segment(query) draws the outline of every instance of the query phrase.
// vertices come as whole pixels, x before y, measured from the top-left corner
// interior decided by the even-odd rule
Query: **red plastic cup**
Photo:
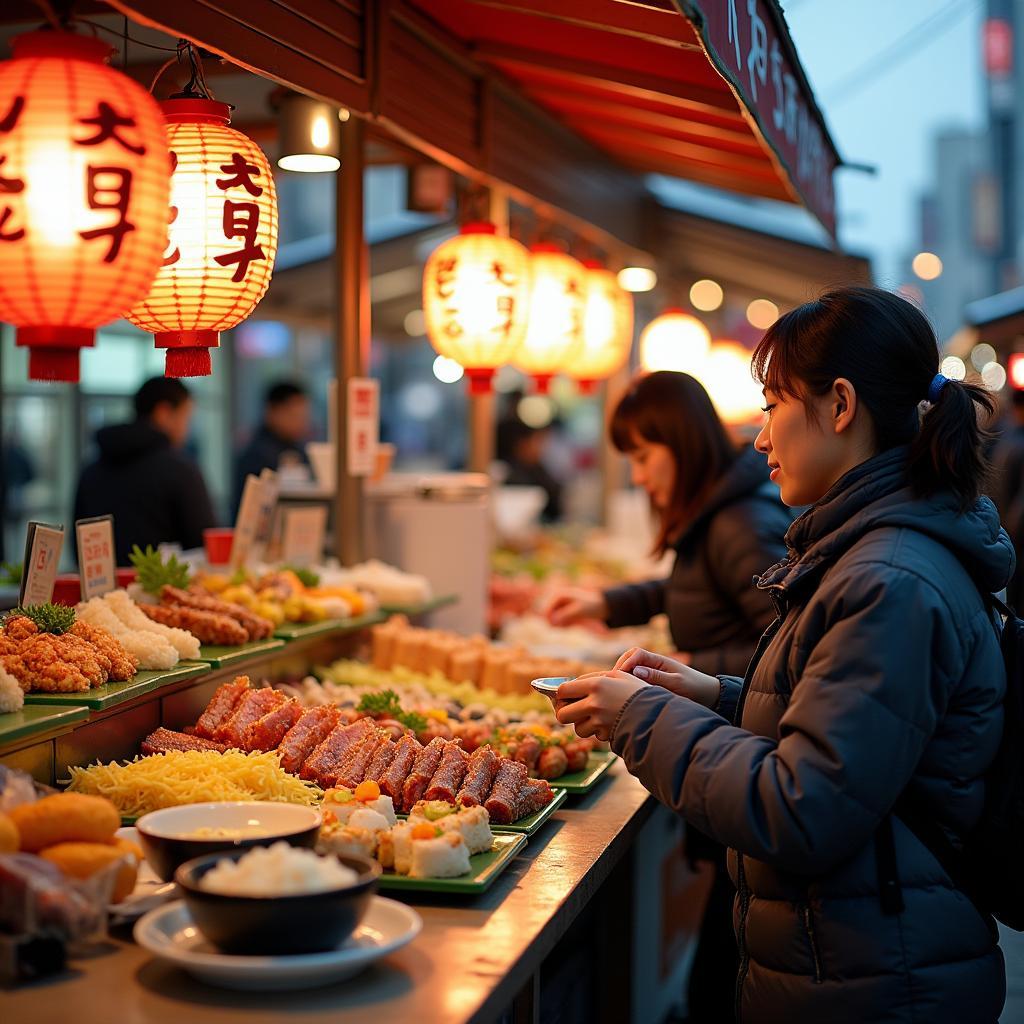
[[[208,564],[212,566],[224,566],[229,564],[233,545],[234,528],[208,528],[203,531],[204,546]]]

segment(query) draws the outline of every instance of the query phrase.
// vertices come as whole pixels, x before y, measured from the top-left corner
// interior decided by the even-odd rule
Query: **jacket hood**
[[[881,527],[910,528],[931,537],[951,550],[979,585],[993,594],[1004,589],[1014,571],[1015,557],[1012,543],[1000,524],[998,512],[989,498],[981,497],[964,513],[951,491],[924,498],[915,496],[907,483],[907,447],[886,451],[845,474],[827,493],[796,520],[785,535],[790,557],[763,575],[759,585],[790,588],[805,577],[834,563],[867,533]]]
[[[129,462],[156,451],[170,447],[170,441],[167,436],[147,422],[140,420],[130,423],[121,424],[102,428],[96,433],[96,440],[102,461],[114,464]]]
[[[762,490],[768,495],[778,498],[778,490],[770,481],[766,459],[751,447],[745,447],[714,487],[698,513],[689,523],[676,543],[681,544],[695,531],[702,527],[724,507]]]

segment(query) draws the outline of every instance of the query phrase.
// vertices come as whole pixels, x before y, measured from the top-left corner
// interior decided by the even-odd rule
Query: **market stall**
[[[68,929],[75,973],[24,985],[4,1004],[37,1020],[49,1019],[73,1002],[83,1020],[274,1019],[296,1006],[315,1019],[476,1021],[540,1019],[542,1006],[571,1006],[574,1019],[655,1020],[671,1005],[686,960],[692,880],[679,853],[679,828],[605,750],[586,748],[555,724],[546,698],[529,690],[534,677],[570,677],[596,665],[580,655],[554,657],[526,641],[505,646],[421,625],[449,597],[483,604],[483,594],[434,592],[412,602],[382,599],[361,582],[304,581],[286,565],[237,561],[230,578],[211,567],[192,577],[168,558],[141,552],[135,589],[101,588],[77,606],[36,603],[4,624],[9,673],[26,693],[24,707],[0,716],[0,765],[100,802],[68,816],[25,791],[25,776],[6,776],[19,853],[68,866],[68,845],[142,843],[150,869],[159,863],[155,840],[135,819],[220,798],[232,765],[265,815],[276,804],[308,809],[323,856],[360,863],[382,893],[398,901],[394,945],[362,960],[340,947],[320,988],[289,973],[317,965],[277,955],[262,977],[227,963],[217,944],[199,949],[183,903],[157,905],[134,932],[115,924],[103,954],[75,960],[78,939],[102,934],[110,892],[100,899],[103,927]],[[508,239],[511,204],[618,265],[650,262],[648,172],[674,173],[736,191],[803,203],[834,234],[833,171],[839,161],[775,3],[478,3],[471,0],[244,2],[81,2],[75,15],[124,14],[124,72],[143,83],[180,69],[129,53],[129,31],[188,57],[201,83],[205,50],[225,62],[208,73],[241,98],[265,79],[344,109],[338,128],[332,292],[335,296],[334,547],[346,567],[366,553],[357,383],[368,374],[370,281],[363,193],[367,163],[376,159],[439,164],[460,176],[491,227],[462,232]],[[269,285],[269,268],[248,294],[246,273],[278,243],[269,166],[256,146],[219,170],[224,236],[242,238],[243,249],[219,258],[245,287],[229,293],[231,311],[245,316]],[[208,372],[215,328],[173,332],[144,323],[169,348],[168,373]],[[483,386],[473,398],[474,465],[486,468],[494,410]],[[235,841],[217,821],[156,839]],[[275,127],[244,116],[234,126],[257,138],[273,138]],[[221,126],[227,114],[205,106],[175,113]],[[541,240],[528,258],[571,262],[556,246]],[[27,951],[9,942],[13,964],[44,973]],[[4,10],[5,23],[32,20],[32,4]],[[300,995],[252,994],[277,978]],[[167,182],[155,175],[155,209],[168,206]],[[645,934],[640,915],[661,913],[659,934]],[[101,109],[96,124],[105,143],[116,133]],[[93,187],[93,208],[122,210]],[[554,372],[539,363],[529,371],[542,383]],[[118,834],[96,821],[116,811]],[[349,982],[342,977],[372,960],[377,964]],[[481,381],[496,367],[466,364]],[[369,949],[377,941],[368,925],[359,941]],[[267,826],[256,846],[282,834]],[[608,667],[613,638],[595,667]],[[37,817],[55,829],[39,839]],[[192,95],[181,102],[227,106]]]

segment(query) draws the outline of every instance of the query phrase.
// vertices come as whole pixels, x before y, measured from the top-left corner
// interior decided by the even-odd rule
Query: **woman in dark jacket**
[[[927,845],[905,823],[901,815],[940,826],[954,843],[978,822],[984,798],[984,775],[1001,739],[1005,675],[996,622],[984,595],[1001,590],[1013,571],[1014,553],[991,502],[980,495],[984,466],[977,408],[991,408],[991,398],[982,388],[937,376],[938,350],[930,325],[916,308],[895,295],[862,287],[828,293],[782,317],[767,333],[754,357],[767,398],[768,421],[757,440],[788,505],[812,504],[787,534],[790,555],[758,581],[777,607],[777,617],[745,678],[712,677],[636,650],[621,660],[622,671],[582,678],[561,687],[559,717],[585,735],[610,736],[613,747],[654,795],[730,849],[730,869],[738,889],[734,917],[741,956],[736,1007],[742,1021],[910,1022],[995,1024],[1003,1004],[1006,976],[994,926],[955,885]],[[886,835],[892,836],[903,910],[882,906],[880,878]]]
[[[660,613],[666,613],[675,649],[687,652],[688,663],[703,672],[742,675],[774,613],[769,597],[752,586],[753,579],[785,554],[784,535],[792,520],[761,458],[752,450],[738,452],[703,386],[689,374],[663,371],[641,377],[618,403],[608,428],[613,445],[629,459],[635,485],[645,488],[661,520],[655,553],[675,552],[675,559],[669,579],[622,586],[605,591],[567,590],[554,595],[547,611],[553,625],[569,625],[587,619],[601,619],[612,627],[644,624]]]
[[[785,555],[784,535],[792,520],[764,463],[753,449],[738,452],[702,384],[685,373],[657,372],[639,379],[617,405],[609,426],[612,443],[629,458],[635,483],[645,488],[661,520],[656,552],[675,551],[675,559],[669,579],[618,587],[601,593],[576,590],[556,595],[548,610],[552,623],[566,625],[587,618],[601,618],[611,627],[642,624],[666,612],[675,648],[687,653],[688,664],[705,673],[743,674],[774,613],[770,596],[752,586],[754,578]],[[689,860],[712,863],[715,872],[690,977],[687,1012],[693,1024],[725,1024],[730,1017],[738,954],[727,916],[735,893],[725,868],[724,848],[688,827],[685,844]]]

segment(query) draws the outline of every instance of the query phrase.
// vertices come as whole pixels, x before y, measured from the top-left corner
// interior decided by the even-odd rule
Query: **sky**
[[[981,29],[985,6],[983,0],[781,0],[795,44],[839,151],[848,162],[875,165],[875,176],[847,169],[837,173],[841,242],[846,249],[872,257],[877,283],[892,288],[907,280],[906,259],[917,240],[918,200],[931,181],[934,160],[932,140],[946,127],[984,127],[985,103],[981,53]]]

